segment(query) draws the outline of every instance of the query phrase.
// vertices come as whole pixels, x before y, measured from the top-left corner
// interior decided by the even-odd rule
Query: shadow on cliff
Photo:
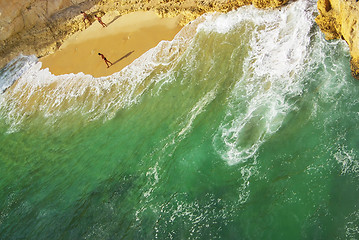
[[[83,11],[89,14],[91,19],[95,22],[94,14],[101,13],[100,11],[92,13],[93,12],[88,12],[93,6],[97,5],[100,1],[101,0],[88,0],[81,3],[73,5],[61,10],[54,14],[50,16],[50,21],[56,21],[68,19],[72,19],[77,16],[81,15],[80,11]]]

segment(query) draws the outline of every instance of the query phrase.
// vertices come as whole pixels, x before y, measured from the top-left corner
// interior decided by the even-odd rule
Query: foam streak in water
[[[312,12],[308,12],[308,3],[304,1],[297,1],[279,11],[265,11],[247,7],[231,13],[232,17],[228,19],[228,24],[223,24],[223,17],[211,20],[215,23],[202,28],[206,31],[229,31],[244,24],[252,26],[252,35],[248,45],[249,52],[243,63],[244,74],[238,80],[233,90],[227,114],[226,120],[220,127],[214,139],[214,145],[220,154],[230,165],[245,161],[254,157],[261,145],[280,128],[287,114],[296,107],[294,98],[301,95],[303,86],[300,76],[307,57],[310,40],[310,31],[313,24]],[[218,26],[227,26],[224,29]]]

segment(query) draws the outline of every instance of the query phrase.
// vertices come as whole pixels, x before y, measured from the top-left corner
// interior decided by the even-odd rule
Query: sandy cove
[[[56,51],[69,36],[85,28],[80,11],[87,11],[91,13],[100,13],[115,12],[120,15],[138,11],[153,11],[161,17],[182,16],[181,22],[182,26],[207,12],[227,12],[242,6],[252,4],[258,8],[276,8],[287,4],[289,0],[193,0],[125,0],[121,1],[115,0],[58,0],[54,1],[46,0],[42,1],[32,0],[14,0],[10,1],[0,0],[1,17],[0,22],[0,68],[21,53],[27,55],[34,54],[38,57],[46,56]],[[357,19],[359,11],[359,4],[354,0],[318,0],[318,6],[319,14],[315,20],[327,39],[344,39],[348,44],[351,55],[351,69],[354,77],[359,79],[359,26]],[[107,20],[111,22],[112,18]]]
[[[181,30],[180,21],[180,16],[172,18],[161,18],[153,12],[146,12],[140,11],[121,16],[117,16],[113,14],[108,14],[102,17],[103,22],[107,24],[107,27],[102,27],[98,21],[94,22],[86,30],[76,33],[66,40],[59,50],[52,54],[40,59],[43,64],[42,68],[49,68],[50,72],[57,75],[82,72],[86,74],[90,74],[95,77],[107,76],[119,71],[150,49],[154,47],[162,40],[172,40],[177,33]],[[98,53],[101,53],[114,64],[108,68]]]
[[[91,21],[96,21],[94,15],[98,14],[101,16],[112,12],[119,16],[123,16],[132,12],[145,11],[152,11],[162,18],[174,17],[180,15],[181,17],[180,25],[183,26],[207,12],[227,12],[245,5],[252,4],[256,7],[261,8],[275,8],[283,5],[289,0],[177,0],[96,0],[41,0],[11,0],[13,1],[0,0],[0,8],[1,12],[0,23],[0,68],[10,61],[15,58],[21,53],[25,55],[35,55],[40,58],[53,53],[58,50],[64,41],[76,33],[86,29],[81,11],[87,12],[90,16]],[[106,19],[107,15],[103,21],[111,22],[114,19]]]

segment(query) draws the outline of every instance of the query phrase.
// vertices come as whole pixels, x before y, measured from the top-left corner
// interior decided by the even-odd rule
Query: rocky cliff
[[[290,0],[10,0],[0,0],[0,67],[1,67],[20,53],[27,54],[34,54],[39,57],[44,56],[56,50],[69,35],[86,28],[80,11],[84,11],[94,14],[102,14],[105,12],[112,11],[120,15],[140,10],[149,11],[154,11],[159,15],[164,17],[182,14],[182,24],[185,24],[206,12],[211,12],[215,11],[226,12],[244,5],[252,4],[256,7],[261,8],[276,8],[288,2]]]
[[[27,54],[34,54],[38,56],[43,56],[53,51],[59,47],[63,38],[81,29],[77,23],[80,19],[78,15],[80,10],[87,10],[94,6],[100,0],[14,0],[10,1],[0,0],[0,67],[20,53]]]
[[[318,9],[320,14],[317,16],[316,21],[322,31],[325,35],[325,38],[328,40],[336,39],[340,38],[345,40],[348,44],[350,50],[351,56],[351,61],[350,59],[352,74],[355,78],[359,79],[359,11],[359,1],[357,4],[356,0],[318,0]]]

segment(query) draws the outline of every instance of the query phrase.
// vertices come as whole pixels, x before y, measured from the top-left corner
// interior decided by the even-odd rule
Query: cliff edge
[[[351,58],[350,62],[352,74],[356,79],[359,79],[359,25],[358,21],[359,17],[359,2],[356,2],[356,0],[318,0],[317,6],[319,11],[320,15],[317,16],[316,21],[318,25],[324,34],[327,40],[338,39],[340,38],[345,40],[348,44],[350,50]]]

